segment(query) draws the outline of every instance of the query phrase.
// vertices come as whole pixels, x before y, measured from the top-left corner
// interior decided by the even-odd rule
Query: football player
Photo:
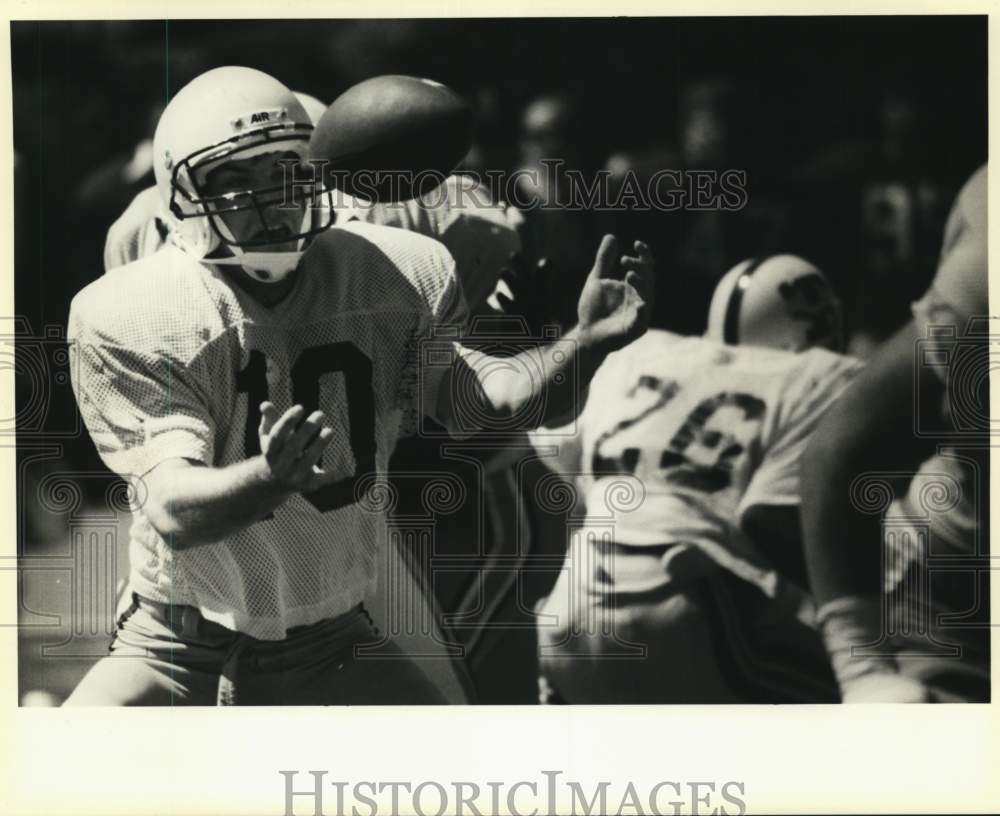
[[[741,262],[719,282],[710,312],[709,337],[684,337],[655,329],[608,358],[592,380],[590,397],[569,440],[540,430],[533,435],[537,445],[559,445],[558,466],[574,486],[579,506],[564,567],[552,592],[537,608],[544,696],[572,703],[818,702],[836,700],[836,689],[813,619],[798,525],[799,457],[819,419],[858,370],[859,362],[839,354],[839,307],[824,276],[813,265],[791,255]]]
[[[803,518],[807,558],[825,640],[845,702],[984,702],[989,700],[988,514],[988,394],[976,390],[988,386],[987,332],[984,328],[989,310],[987,291],[987,170],[985,164],[969,179],[957,197],[948,220],[937,272],[929,289],[913,307],[913,318],[877,350],[864,370],[825,419],[804,454],[810,466],[803,473]],[[916,472],[907,493],[885,518],[890,527],[883,535],[880,512],[864,512],[866,501],[854,492],[856,478],[871,474],[888,479],[887,491],[904,492],[895,475]],[[921,435],[914,432],[917,409],[920,417],[937,416],[939,423],[920,424]],[[909,531],[900,528],[900,514],[911,521]],[[912,523],[927,528],[918,536]],[[946,566],[934,570],[930,558]]]
[[[414,231],[442,242],[453,258],[469,312],[484,311],[486,299],[503,272],[522,251],[521,232],[524,223],[517,209],[493,202],[484,188],[467,176],[456,175],[420,197],[399,202],[365,203],[338,192],[333,202],[339,224],[352,219]],[[105,265],[108,270],[153,253],[168,239],[167,219],[161,215],[160,194],[154,186],[139,195],[108,231],[105,249]],[[390,562],[380,559],[376,594],[365,600],[375,622],[392,628],[391,617],[405,614],[398,603],[384,593],[394,592],[421,604],[421,597],[433,603],[432,592],[423,592],[410,584],[410,570],[392,562],[395,549],[389,551]],[[391,473],[450,471],[455,465],[439,456],[440,438],[426,440],[410,437],[402,441],[390,464]],[[478,505],[469,502],[465,514],[450,513],[447,528],[438,528],[439,546],[449,531],[463,531],[457,538],[464,539],[465,524],[470,523],[469,513],[476,513]],[[406,513],[414,501],[422,502],[423,490],[408,489],[416,483],[412,478],[392,483],[400,487],[397,510]],[[326,109],[320,101],[300,92],[295,92],[313,123],[317,123]],[[465,668],[455,662],[436,660],[425,665],[429,674],[438,675],[452,671],[461,679]],[[410,644],[416,652],[437,649],[450,638],[435,630],[429,644],[425,638]],[[409,563],[410,549],[405,547],[398,552]],[[484,489],[494,491],[500,480],[492,480]],[[411,564],[420,574],[426,567]],[[406,637],[399,635],[401,645],[406,646]],[[421,574],[429,587],[435,583]],[[491,500],[486,503],[492,509],[497,503]],[[453,688],[469,683],[450,683]]]
[[[169,242],[155,254],[103,275],[73,300],[68,329],[74,361],[73,385],[82,416],[104,462],[133,485],[130,549],[132,604],[120,619],[110,655],[95,664],[66,704],[298,704],[439,702],[440,696],[414,664],[357,659],[355,648],[378,637],[360,601],[370,589],[386,505],[383,476],[397,437],[418,412],[459,433],[500,422],[504,428],[576,413],[580,389],[608,354],[645,332],[652,260],[644,244],[619,259],[613,236],[605,236],[579,301],[579,325],[555,343],[523,352],[516,366],[494,367],[488,355],[463,348],[456,331],[466,311],[452,258],[441,244],[411,232],[352,221],[330,229],[331,207],[312,207],[302,188],[289,190],[285,167],[304,161],[312,123],[296,97],[274,78],[253,69],[230,67],[206,72],[183,88],[168,104],[154,136],[156,182],[170,227]],[[524,410],[542,402],[544,415]]]

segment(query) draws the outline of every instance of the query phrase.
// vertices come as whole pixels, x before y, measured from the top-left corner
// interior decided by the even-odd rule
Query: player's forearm
[[[819,603],[850,595],[877,595],[881,592],[882,514],[857,507],[850,490],[857,477],[872,473],[903,473],[891,486],[898,491],[906,490],[905,474],[914,472],[919,463],[934,450],[932,441],[914,436],[914,398],[939,405],[942,391],[933,387],[916,394],[913,381],[914,332],[909,326],[887,342],[831,409],[814,433],[801,461],[802,523],[810,583]]]
[[[263,456],[258,456],[221,469],[188,465],[169,468],[155,476],[145,510],[147,516],[168,545],[176,549],[184,549],[216,542],[234,534],[265,517],[288,498],[292,491],[276,483]]]
[[[485,416],[504,423],[524,416],[524,429],[555,421],[569,421],[581,411],[587,385],[611,349],[607,345],[593,341],[585,332],[575,328],[553,343],[525,351],[512,358],[480,357],[476,364],[482,411]],[[541,412],[529,409],[534,405],[542,406]]]
[[[822,424],[812,442],[805,452],[802,467],[802,516],[805,535],[805,552],[811,588],[817,604],[817,624],[839,686],[842,702],[926,702],[926,694],[920,683],[897,673],[895,662],[854,652],[854,647],[878,641],[883,633],[882,517],[880,513],[862,513],[849,498],[853,480],[863,473],[887,469],[876,431],[885,425],[876,421],[854,433],[840,414],[831,425]],[[843,407],[859,407],[858,393]]]
[[[877,516],[860,514],[850,499],[850,488],[855,477],[869,469],[866,465],[863,436],[853,436],[837,423],[824,423],[802,456],[801,475],[803,541],[809,584],[819,604],[847,595],[877,595],[880,591],[880,531]]]

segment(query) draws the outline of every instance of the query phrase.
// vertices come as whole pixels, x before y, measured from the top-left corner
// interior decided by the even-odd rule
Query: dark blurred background
[[[987,156],[987,29],[985,17],[880,17],[263,21],[19,22],[11,24],[15,155],[15,302],[21,330],[42,337],[46,326],[64,326],[71,297],[101,273],[105,233],[135,193],[152,183],[150,141],[157,117],[170,96],[202,71],[225,64],[250,65],[326,102],[363,78],[388,72],[437,78],[467,96],[478,112],[477,138],[465,164],[471,169],[513,170],[555,157],[586,173],[605,167],[619,183],[629,170],[646,178],[659,168],[746,170],[748,206],[737,212],[547,212],[528,215],[534,250],[550,260],[556,301],[571,303],[557,277],[585,272],[603,230],[652,242],[657,258],[658,324],[680,332],[702,332],[713,285],[732,265],[749,256],[789,251],[804,255],[826,271],[846,304],[852,352],[863,355],[908,317],[908,304],[927,287],[936,262],[945,216],[961,183]],[[27,406],[37,392],[18,352],[19,491],[57,470],[102,471],[88,436],[78,432],[74,402],[65,379],[47,389],[44,406]],[[28,551],[61,534],[52,513],[28,500],[20,542]],[[59,354],[57,335],[44,344],[43,358]]]
[[[13,22],[14,146],[18,157],[17,234],[17,309],[35,325],[64,322],[71,295],[100,273],[104,231],[146,181],[135,147],[150,136],[163,103],[194,76],[217,65],[247,64],[273,74],[291,87],[328,101],[360,79],[383,73],[419,74],[447,83],[475,102],[480,118],[474,165],[512,169],[544,152],[583,168],[732,167],[748,170],[749,205],[743,213],[722,214],[721,224],[686,223],[705,220],[674,212],[642,220],[651,241],[664,231],[676,238],[662,253],[663,275],[717,277],[744,255],[775,248],[800,250],[837,279],[847,297],[860,279],[870,286],[873,274],[906,291],[880,295],[884,309],[896,310],[923,287],[934,262],[943,216],[959,184],[986,156],[986,17],[813,18],[267,21]],[[685,300],[685,287],[674,286],[675,299]]]

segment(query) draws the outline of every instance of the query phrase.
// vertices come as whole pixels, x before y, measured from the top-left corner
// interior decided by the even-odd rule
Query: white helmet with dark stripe
[[[841,307],[827,278],[816,266],[795,255],[777,255],[768,257],[748,259],[736,265],[724,275],[715,289],[709,312],[707,337],[729,344],[764,346],[798,352],[817,345],[839,352],[843,347],[843,333]]]

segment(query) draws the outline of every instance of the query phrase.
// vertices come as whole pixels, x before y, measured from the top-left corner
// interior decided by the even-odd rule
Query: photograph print
[[[4,424],[5,447],[16,448],[18,700],[20,706],[199,706],[981,703],[990,701],[989,376],[997,330],[987,299],[987,20],[986,16],[17,21],[10,23],[14,162],[14,308],[0,337],[16,389],[16,418]]]

